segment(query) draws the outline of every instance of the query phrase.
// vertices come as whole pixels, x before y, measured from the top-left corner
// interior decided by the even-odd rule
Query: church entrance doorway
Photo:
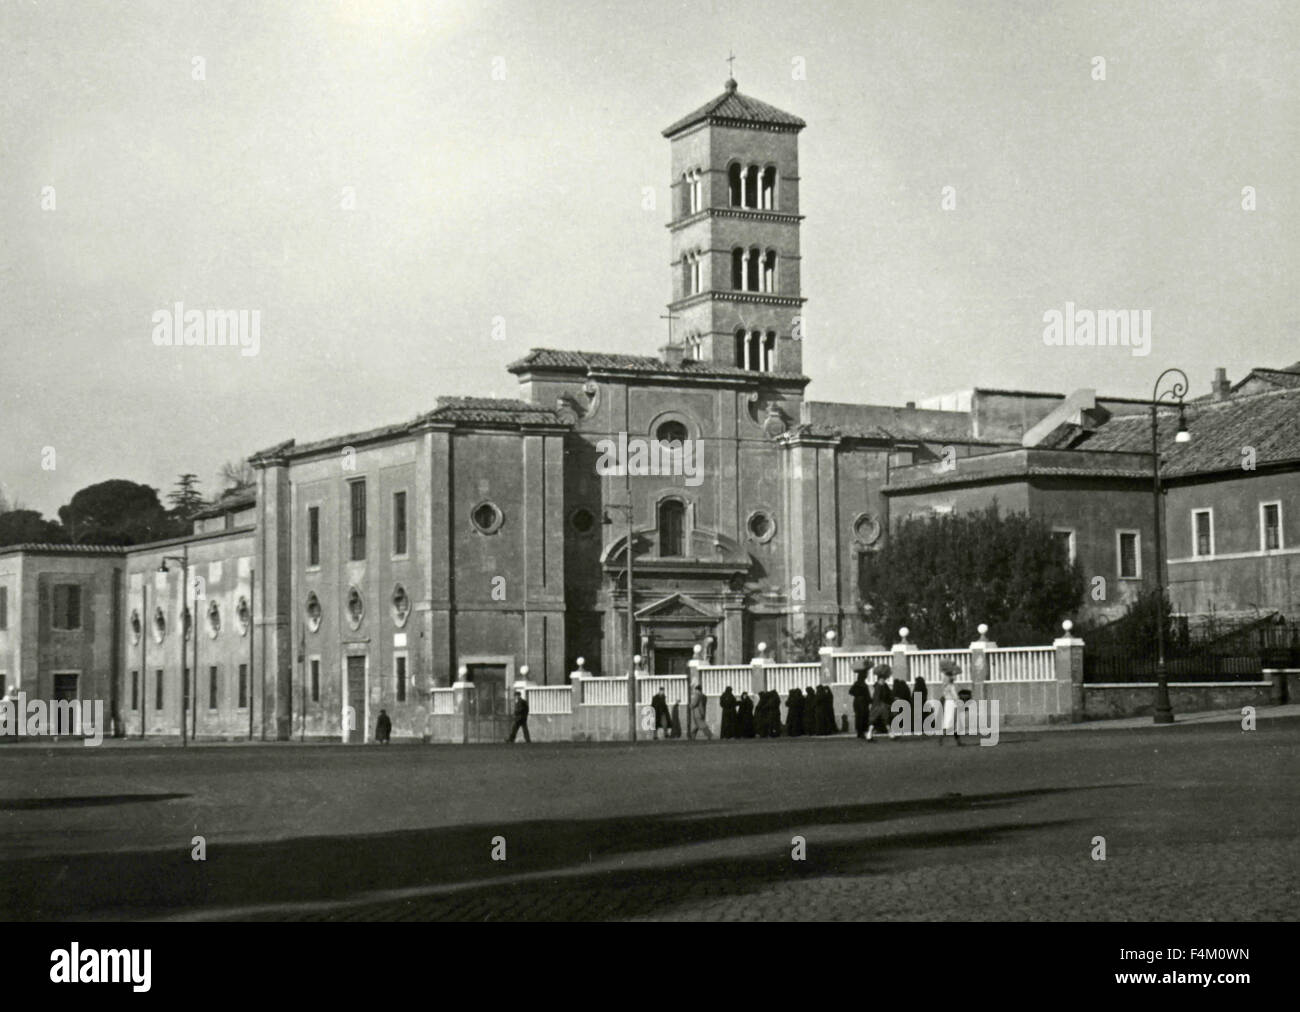
[[[470,700],[467,727],[467,740],[472,743],[495,742],[504,742],[509,732],[513,714],[513,702],[507,681],[507,667],[503,664],[468,664],[467,677],[474,687]]]
[[[688,675],[690,671],[688,664],[693,656],[693,647],[662,647],[656,646],[654,650],[654,657],[655,675]]]

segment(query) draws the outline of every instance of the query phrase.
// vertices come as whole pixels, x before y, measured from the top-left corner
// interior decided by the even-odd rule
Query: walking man
[[[960,704],[960,697],[955,685],[955,677],[958,671],[957,665],[950,661],[943,661],[939,667],[944,679],[940,693],[940,698],[942,709],[942,726],[938,740],[941,746],[944,736],[951,733],[957,746],[961,745],[960,735],[957,730],[957,711]]]
[[[712,734],[706,720],[706,699],[698,682],[693,691],[690,705],[691,727],[689,737],[693,740],[698,732],[702,731],[707,739],[712,739]]]
[[[510,744],[515,742],[517,733],[522,730],[525,742],[532,743],[527,723],[529,711],[529,705],[522,691],[515,690],[514,719],[510,735],[507,740]]]
[[[867,735],[871,702],[871,687],[866,681],[869,664],[865,658],[859,658],[851,665],[856,677],[849,690],[853,702],[854,722],[857,739],[870,740]]]
[[[391,736],[391,720],[385,709],[381,709],[377,719],[375,738],[377,742],[384,744],[388,744]]]
[[[664,688],[660,687],[658,691],[652,696],[652,706],[655,718],[654,739],[658,740],[660,730],[663,730],[665,740],[671,736],[672,728],[671,716],[668,707]]]

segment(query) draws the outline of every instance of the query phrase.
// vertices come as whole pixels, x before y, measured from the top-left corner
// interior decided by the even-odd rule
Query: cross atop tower
[[[729,56],[726,60],[729,65],[729,78],[734,80],[734,59],[735,61],[734,51],[729,49]]]

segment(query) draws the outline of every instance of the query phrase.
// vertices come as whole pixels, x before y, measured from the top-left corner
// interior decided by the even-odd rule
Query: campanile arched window
[[[733,163],[728,168],[728,201],[730,207],[740,207],[742,203],[742,179],[743,167]]]

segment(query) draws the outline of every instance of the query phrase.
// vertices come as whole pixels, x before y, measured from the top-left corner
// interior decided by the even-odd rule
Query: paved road
[[[1071,733],[1009,732],[995,748],[937,746],[932,739],[862,744],[853,739],[490,746],[279,746],[50,748],[0,746],[0,915],[5,918],[574,919],[1295,919],[1300,908],[1300,718],[1265,720],[1251,733],[1229,723]],[[190,859],[195,835],[206,840],[206,861]],[[1105,837],[1106,860],[1093,860],[1094,837]],[[503,838],[505,860],[493,860],[494,838]],[[794,860],[795,837],[804,839],[804,860]]]

